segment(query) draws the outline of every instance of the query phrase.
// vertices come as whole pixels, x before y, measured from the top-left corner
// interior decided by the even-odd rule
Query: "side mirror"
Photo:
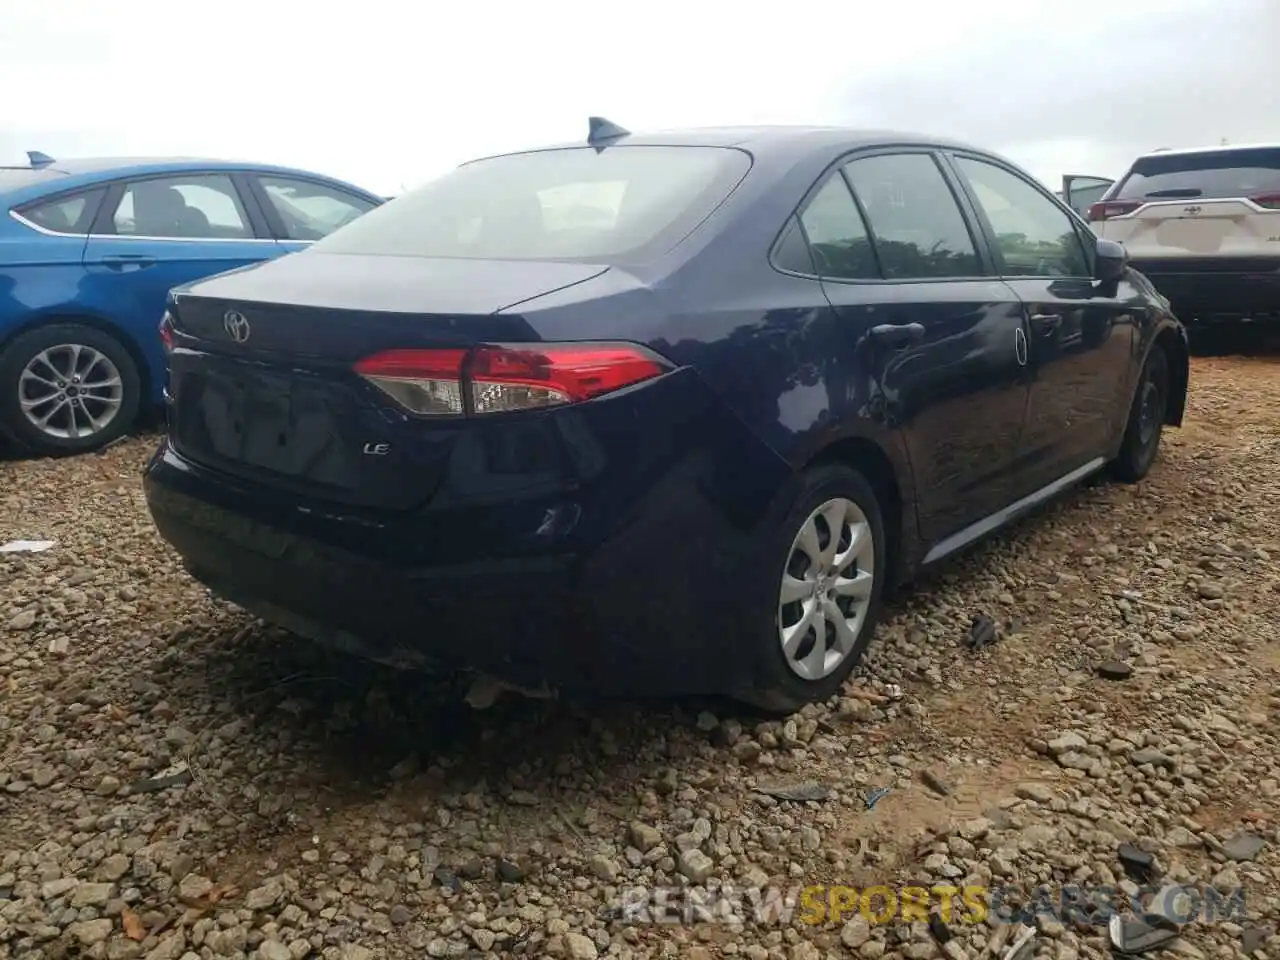
[[[1097,240],[1095,263],[1095,279],[1105,283],[1116,282],[1121,279],[1128,264],[1128,255],[1123,245],[1115,241],[1101,238]]]

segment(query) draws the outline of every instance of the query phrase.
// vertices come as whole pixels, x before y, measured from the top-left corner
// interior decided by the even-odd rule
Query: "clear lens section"
[[[164,351],[166,355],[172,352],[174,346],[173,335],[174,326],[172,316],[167,309],[163,314],[159,326],[159,334]]]
[[[413,412],[422,415],[462,415],[463,409],[461,387],[457,381],[411,379],[370,376],[368,380],[399,403]]]
[[[501,413],[555,406],[569,402],[569,396],[562,391],[547,387],[475,381],[471,383],[471,395],[475,414]]]

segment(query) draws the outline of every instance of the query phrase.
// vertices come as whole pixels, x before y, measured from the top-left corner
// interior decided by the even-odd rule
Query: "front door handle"
[[[872,327],[866,334],[872,343],[896,349],[901,349],[911,345],[922,339],[925,333],[925,327],[918,322],[900,324],[883,324]]]
[[[1053,333],[1062,324],[1062,317],[1058,314],[1035,314],[1030,317],[1030,322],[1033,328],[1037,333],[1046,334]]]

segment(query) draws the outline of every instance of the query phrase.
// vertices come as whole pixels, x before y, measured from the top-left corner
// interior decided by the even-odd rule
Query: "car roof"
[[[1266,143],[1238,144],[1182,148],[1164,148],[1151,151],[1142,155],[1137,159],[1144,159],[1172,155],[1176,156],[1181,155],[1228,153],[1239,151],[1253,151],[1261,149],[1280,149],[1280,142]]]
[[[32,174],[17,187],[5,188],[4,177],[0,175],[0,194],[10,206],[37,198],[46,194],[85,187],[124,176],[140,176],[201,170],[224,171],[248,171],[322,180],[344,185],[372,197],[377,196],[367,190],[326,175],[301,169],[257,162],[195,157],[92,157],[88,158],[72,158],[27,166],[0,165],[0,174],[10,171]]]
[[[632,133],[604,142],[605,147],[617,145],[738,147],[755,154],[783,157],[789,154],[800,156],[824,149],[840,152],[882,145],[935,147],[973,151],[986,154],[991,152],[962,142],[910,132],[829,126],[757,125],[684,128],[642,133]],[[506,155],[591,146],[584,140],[510,152]]]

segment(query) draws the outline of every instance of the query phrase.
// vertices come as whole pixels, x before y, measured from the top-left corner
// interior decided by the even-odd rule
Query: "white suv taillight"
[[[658,376],[672,368],[667,362],[639,345],[606,343],[565,343],[529,345],[485,345],[466,350],[447,349],[439,350],[403,349],[389,350],[361,360],[354,366],[357,373],[415,415],[426,417],[494,414],[552,407],[587,400]]]
[[[1088,208],[1087,219],[1092,222],[1099,222],[1115,217],[1126,215],[1133,212],[1143,205],[1143,201],[1121,200],[1113,200],[1111,201],[1101,201],[1093,204]]]

